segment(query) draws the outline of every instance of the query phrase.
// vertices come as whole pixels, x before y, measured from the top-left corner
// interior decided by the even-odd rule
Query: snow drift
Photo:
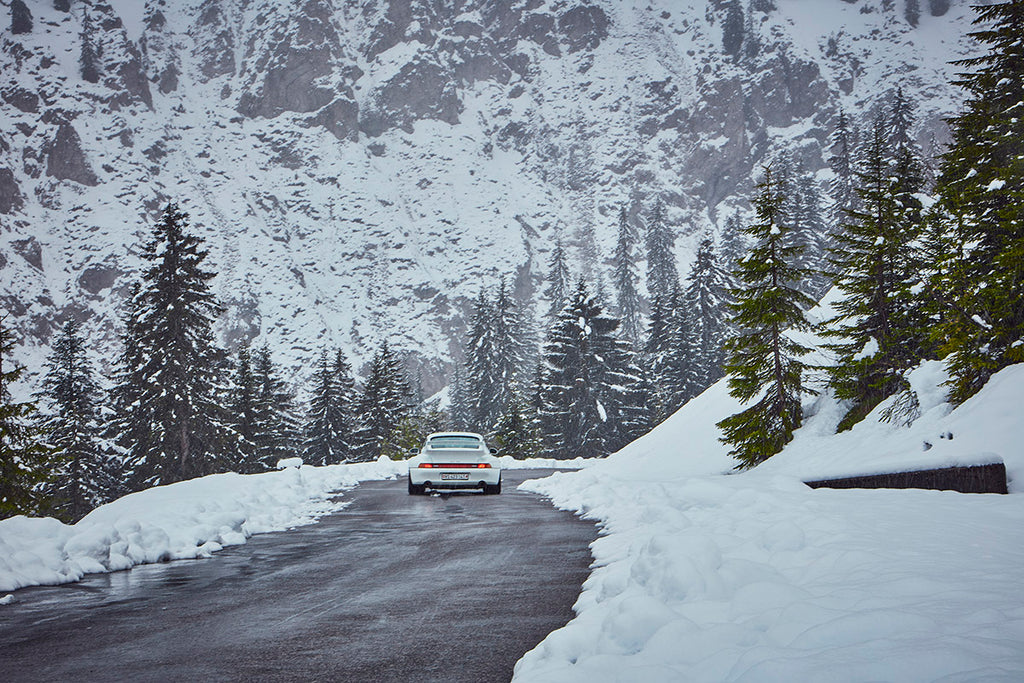
[[[878,421],[883,404],[850,432],[833,433],[844,409],[826,393],[804,404],[809,417],[785,450],[754,470],[736,474],[714,423],[738,409],[722,381],[683,408],[655,430],[599,464],[578,473],[564,473],[525,483],[522,487],[550,496],[556,505],[600,522],[604,533],[592,546],[595,567],[575,607],[578,616],[521,659],[515,670],[516,681],[698,681],[889,680],[910,681],[1021,680],[1024,671],[1024,499],[1023,440],[1024,365],[999,372],[979,394],[954,410],[942,400],[945,376],[939,363],[925,363],[910,377],[921,403],[921,417],[908,428]],[[1000,457],[1006,462],[1011,495],[975,495],[923,490],[810,490],[800,480],[987,462]]]

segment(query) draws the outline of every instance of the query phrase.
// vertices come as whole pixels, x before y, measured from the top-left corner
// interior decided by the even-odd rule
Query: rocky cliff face
[[[364,359],[384,336],[415,355],[428,390],[438,388],[461,335],[466,300],[507,273],[523,298],[536,295],[556,234],[570,245],[578,271],[601,272],[611,254],[618,206],[627,201],[639,216],[660,196],[679,235],[678,254],[685,265],[697,238],[737,208],[746,211],[756,169],[785,149],[812,170],[826,169],[827,141],[840,107],[858,117],[898,84],[919,102],[922,141],[942,140],[941,120],[958,106],[948,61],[965,54],[970,13],[960,0],[924,3],[920,18],[909,22],[902,0],[758,0],[744,4],[723,0],[411,0],[274,2],[269,0],[23,0],[15,32],[5,26],[0,42],[0,295],[23,337],[25,357],[43,354],[51,331],[70,315],[85,320],[100,351],[116,346],[117,309],[137,271],[140,240],[166,200],[180,201],[211,249],[220,294],[228,307],[222,330],[225,340],[267,339],[282,360],[297,367],[325,344],[339,344]]]

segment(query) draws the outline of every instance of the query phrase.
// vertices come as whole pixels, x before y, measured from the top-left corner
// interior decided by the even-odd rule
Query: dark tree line
[[[146,264],[125,305],[121,353],[116,361],[112,387],[105,392],[99,385],[78,323],[69,322],[57,338],[45,366],[41,390],[32,402],[14,402],[8,389],[24,369],[5,367],[12,344],[7,329],[0,323],[0,517],[19,513],[50,514],[74,522],[96,506],[131,491],[225,471],[256,473],[274,469],[279,459],[299,455],[308,463],[320,465],[370,460],[404,453],[432,416],[424,416],[412,402],[412,391],[397,355],[385,342],[375,354],[366,382],[357,389],[349,364],[340,349],[323,350],[301,399],[289,389],[267,346],[239,349],[234,359],[214,342],[213,323],[222,310],[208,286],[215,274],[204,267],[208,254],[201,239],[189,230],[188,215],[170,203],[154,227],[142,253]]]

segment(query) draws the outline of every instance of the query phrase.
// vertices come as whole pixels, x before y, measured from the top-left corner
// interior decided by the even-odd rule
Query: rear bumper
[[[429,469],[409,468],[409,481],[416,486],[426,485],[430,488],[437,489],[477,489],[485,485],[496,486],[500,480],[501,472],[500,468],[474,469]],[[441,478],[445,474],[469,475],[467,479],[451,479]]]

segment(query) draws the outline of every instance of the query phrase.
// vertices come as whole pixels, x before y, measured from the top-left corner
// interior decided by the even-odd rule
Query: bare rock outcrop
[[[48,145],[45,151],[47,158],[46,175],[61,180],[69,180],[89,186],[94,186],[98,184],[98,178],[90,166],[82,146],[80,137],[71,123],[61,123],[53,139]]]

